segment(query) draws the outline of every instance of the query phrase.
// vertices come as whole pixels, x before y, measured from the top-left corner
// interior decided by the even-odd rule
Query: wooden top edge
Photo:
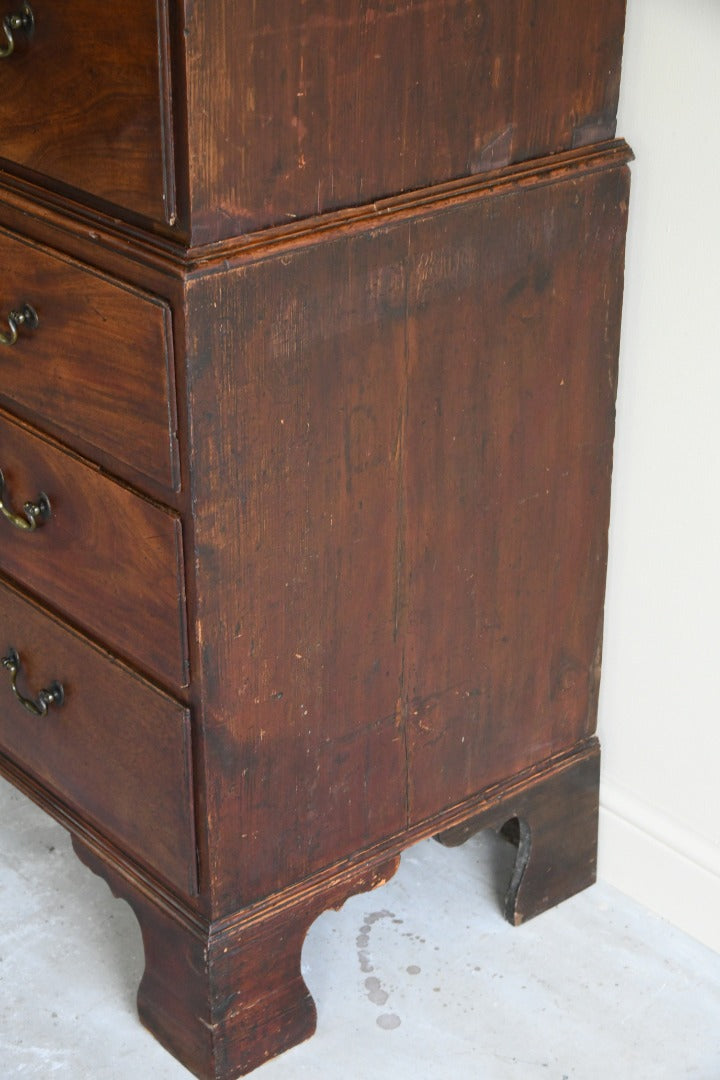
[[[420,216],[437,208],[481,196],[497,195],[521,187],[532,187],[573,178],[579,174],[625,166],[635,157],[624,139],[616,139],[541,158],[528,160],[496,170],[393,196],[361,206],[336,211],[193,248],[180,240],[146,231],[0,171],[0,203],[73,236],[109,247],[143,263],[174,274],[205,272],[224,268],[228,263],[250,256],[252,261],[278,247],[305,245],[331,232],[353,231],[375,227],[380,223]]]

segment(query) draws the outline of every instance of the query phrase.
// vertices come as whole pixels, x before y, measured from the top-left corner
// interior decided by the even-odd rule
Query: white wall
[[[635,150],[627,258],[600,719],[604,772],[601,794],[600,876],[720,951],[720,0],[629,0],[619,130]]]

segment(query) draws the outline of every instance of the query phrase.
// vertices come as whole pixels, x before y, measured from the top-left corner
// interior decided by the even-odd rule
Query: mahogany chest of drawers
[[[230,1080],[312,1033],[315,1009],[300,974],[300,948],[309,925],[323,910],[389,878],[404,848],[426,835],[457,844],[482,827],[500,829],[519,849],[506,914],[518,923],[593,882],[595,869],[599,749],[594,735],[599,674],[618,342],[630,150],[614,137],[624,18],[622,0],[376,0],[243,1],[129,0],[113,8],[85,0],[6,0],[0,35],[0,510],[0,770],[72,831],[78,854],[132,904],[142,927],[147,965],[137,1000],[143,1022],[198,1076]]]

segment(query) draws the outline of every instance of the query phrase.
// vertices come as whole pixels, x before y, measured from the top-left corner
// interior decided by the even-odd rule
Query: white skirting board
[[[598,876],[714,950],[720,952],[720,847],[714,845],[621,788],[606,782],[601,786]]]

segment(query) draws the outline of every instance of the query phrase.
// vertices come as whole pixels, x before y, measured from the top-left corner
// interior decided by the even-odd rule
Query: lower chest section
[[[191,354],[203,359],[190,378],[198,418],[193,467],[209,482],[197,504],[198,565],[217,585],[198,594],[197,624],[205,647],[206,708],[217,720],[206,745],[218,795],[209,801],[217,832],[221,888],[261,896],[280,880],[296,880],[383,837],[418,827],[467,799],[578,744],[594,731],[600,658],[627,185],[626,169],[612,168],[462,200],[355,236],[336,236],[200,283],[190,292]]]

